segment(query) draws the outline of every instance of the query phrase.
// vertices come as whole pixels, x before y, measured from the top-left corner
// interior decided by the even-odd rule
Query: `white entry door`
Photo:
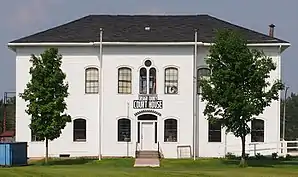
[[[141,128],[141,142],[142,150],[153,150],[155,145],[155,136],[154,123],[152,122],[142,122],[141,125],[142,125]]]

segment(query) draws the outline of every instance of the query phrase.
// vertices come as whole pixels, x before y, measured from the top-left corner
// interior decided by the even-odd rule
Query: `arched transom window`
[[[198,69],[197,70],[197,93],[200,94],[202,93],[202,89],[200,83],[201,79],[207,79],[209,78],[211,73],[209,68],[203,67]]]
[[[152,63],[150,60],[146,60],[144,64],[145,66],[140,69],[139,87],[139,93],[142,94],[156,94],[156,70],[153,66],[152,68]]]
[[[118,93],[123,94],[129,94],[133,91],[131,90],[132,88],[132,73],[131,69],[126,67],[123,67],[118,69]]]
[[[99,72],[97,68],[91,67],[92,68],[87,68],[85,71],[85,93],[90,94],[94,94],[99,92]]]
[[[165,82],[164,80],[165,88],[165,94],[177,94],[178,92],[178,69],[173,67],[170,67],[165,69]]]

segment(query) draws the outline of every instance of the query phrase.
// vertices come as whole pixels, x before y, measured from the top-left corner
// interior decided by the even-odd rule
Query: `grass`
[[[148,177],[152,176],[157,177],[176,177],[180,176],[185,177],[199,176],[204,177],[238,177],[236,176],[245,177],[256,177],[260,176],[265,177],[291,177],[298,176],[298,160],[259,160],[249,160],[248,163],[249,167],[245,168],[239,168],[238,166],[239,160],[215,159],[200,159],[195,161],[187,159],[182,160],[182,159],[177,160],[163,159],[160,168],[133,168],[134,159],[105,159],[101,161],[86,159],[56,159],[50,160],[49,165],[43,165],[41,161],[34,162],[28,166],[20,167],[0,168],[0,177],[32,177],[36,176],[41,177],[91,177],[95,176],[112,177],[122,177],[120,176],[130,177],[134,176],[141,177]]]

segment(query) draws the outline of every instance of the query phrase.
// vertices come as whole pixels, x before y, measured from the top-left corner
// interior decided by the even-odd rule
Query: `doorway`
[[[138,118],[138,143],[140,144],[141,150],[156,150],[157,146],[157,116],[149,114],[143,114],[145,115],[140,115]]]

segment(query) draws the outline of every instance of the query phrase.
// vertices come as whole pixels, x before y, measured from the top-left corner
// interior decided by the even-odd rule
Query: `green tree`
[[[265,56],[264,52],[254,49],[249,49],[247,45],[247,41],[237,33],[229,30],[218,31],[214,44],[210,48],[210,56],[205,60],[211,71],[211,76],[207,79],[201,79],[202,91],[202,100],[207,102],[204,112],[204,115],[211,121],[219,121],[226,128],[228,132],[232,132],[235,136],[241,138],[242,152],[240,165],[245,167],[245,138],[251,131],[248,123],[264,111],[265,108],[270,105],[271,101],[279,98],[279,90],[283,89],[283,85],[279,80],[269,83],[268,80],[271,71],[277,69],[271,58]]]
[[[283,99],[281,103],[281,116],[280,125],[281,129],[280,133],[282,138],[282,134],[283,130],[282,131],[283,116],[284,104],[286,104],[286,113],[285,136],[285,140],[288,141],[296,141],[296,140],[298,137],[298,94],[292,93],[291,94],[286,100]]]
[[[67,122],[71,122],[71,117],[65,113],[67,107],[65,99],[68,95],[68,84],[64,82],[66,76],[61,69],[62,57],[58,52],[58,49],[54,48],[46,49],[43,54],[39,57],[32,55],[31,59],[32,65],[29,72],[31,75],[31,79],[28,83],[24,93],[20,94],[21,98],[28,102],[26,111],[31,117],[31,123],[29,126],[32,132],[38,137],[42,140],[45,140],[46,152],[46,156],[45,161],[47,164],[48,158],[48,141],[53,140],[61,136],[61,130],[65,128]]]

